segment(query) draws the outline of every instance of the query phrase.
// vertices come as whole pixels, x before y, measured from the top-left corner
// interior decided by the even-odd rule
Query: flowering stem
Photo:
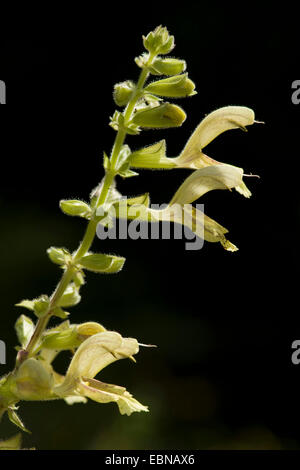
[[[118,131],[114,146],[113,147],[111,157],[111,165],[114,169],[119,154],[122,147],[124,143],[127,133],[126,126],[130,121],[141,92],[149,75],[149,70],[148,68],[152,63],[155,57],[155,54],[150,54],[147,65],[148,67],[143,68],[140,75],[138,82],[130,100],[125,110],[124,115],[124,127],[120,128]]]
[[[125,126],[119,129],[114,143],[111,155],[111,166],[110,170],[106,172],[103,183],[96,206],[97,208],[105,203],[116,174],[115,169],[118,157],[124,143],[127,134],[126,127],[132,117],[136,105],[149,74],[148,67],[142,68],[142,70],[135,90],[124,112],[124,120]],[[58,304],[69,284],[72,280],[74,273],[74,268],[72,264],[66,270],[51,297],[48,312],[43,317],[39,318],[34,331],[26,348],[18,358],[17,363],[17,367],[29,356],[34,354],[35,348],[48,324],[54,309]],[[94,240],[96,232],[97,224],[95,217],[92,217],[88,224],[82,241],[78,249],[73,258],[74,263],[84,256],[90,248]],[[155,56],[150,54],[148,62],[148,66],[150,66]]]

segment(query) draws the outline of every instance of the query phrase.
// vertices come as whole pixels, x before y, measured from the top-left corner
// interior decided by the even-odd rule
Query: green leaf
[[[24,432],[31,433],[24,425],[22,421],[15,411],[17,408],[13,408],[12,407],[8,408],[8,416],[11,422],[21,429]]]
[[[68,307],[77,305],[80,301],[81,297],[75,284],[71,283],[67,288],[58,303],[58,306],[63,307]]]
[[[21,315],[17,320],[15,324],[15,327],[18,339],[22,347],[22,348],[26,348],[27,345],[33,333],[35,328],[34,324],[30,318],[24,315]]]
[[[82,267],[91,271],[99,273],[116,273],[120,271],[123,267],[126,258],[111,255],[99,254],[90,254],[80,259],[79,262]]]
[[[28,309],[32,311],[34,310],[34,305],[35,301],[33,300],[24,300],[22,301],[19,303],[14,305],[18,306],[16,307],[22,307]]]
[[[86,203],[82,201],[78,200],[61,200],[60,203],[60,207],[63,212],[68,215],[73,216],[77,216],[85,218],[89,220],[91,216],[92,212],[90,206]]]
[[[32,311],[36,314],[37,317],[41,317],[45,315],[47,313],[50,301],[49,297],[47,295],[43,295],[38,298],[33,300],[24,300],[17,304],[16,305],[16,306],[21,307],[23,307]]]
[[[138,111],[134,116],[132,122],[136,125],[147,128],[163,128],[178,127],[182,125],[186,118],[185,112],[179,106],[168,103],[161,104],[162,105],[141,111]]]
[[[19,450],[21,449],[21,445],[22,437],[20,433],[18,433],[18,434],[8,439],[0,441],[0,450]]]

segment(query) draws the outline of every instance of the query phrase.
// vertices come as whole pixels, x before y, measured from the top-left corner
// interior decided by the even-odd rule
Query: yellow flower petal
[[[180,223],[186,226],[200,238],[210,242],[220,242],[227,251],[236,251],[239,249],[225,238],[225,234],[228,233],[228,230],[212,219],[190,204],[186,204],[182,207],[177,204],[169,207],[161,212],[161,220],[170,220],[176,223]]]
[[[246,130],[246,126],[254,124],[254,112],[250,108],[238,106],[228,106],[216,110],[204,118],[193,133],[180,156],[176,159],[178,164],[182,166],[182,164],[198,159],[201,155],[202,149],[206,146],[219,135],[227,130],[239,128]]]
[[[242,180],[243,170],[233,166],[223,164],[225,165],[215,165],[200,169],[192,173],[184,182],[180,187],[172,199],[169,205],[176,204],[188,204],[196,200],[210,190],[219,189],[230,189],[242,184]]]
[[[75,353],[68,369],[64,383],[60,386],[55,388],[54,392],[61,396],[70,395],[72,390],[78,381],[82,376],[93,378],[99,372],[108,365],[120,359],[127,358],[137,353],[139,349],[137,340],[132,338],[124,338],[118,333],[110,331],[106,331],[93,335],[82,343]]]
[[[102,403],[116,402],[122,415],[127,414],[128,416],[135,412],[139,412],[143,411],[148,412],[148,408],[140,403],[135,399],[132,396],[125,388],[116,385],[108,384],[98,381],[94,379],[89,379],[84,377],[78,386],[78,389],[81,394],[97,402]]]

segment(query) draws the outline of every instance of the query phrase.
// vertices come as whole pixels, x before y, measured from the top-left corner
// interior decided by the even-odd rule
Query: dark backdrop
[[[6,39],[1,42],[1,79],[7,83],[7,107],[1,107],[1,181],[0,192],[1,234],[1,339],[7,343],[7,366],[0,366],[2,374],[13,368],[16,342],[13,325],[21,311],[13,305],[24,298],[32,298],[54,290],[60,271],[47,260],[46,249],[52,245],[76,249],[85,227],[85,221],[63,215],[57,206],[61,198],[86,198],[102,177],[102,153],[110,151],[115,133],[107,124],[115,108],[111,97],[114,83],[127,79],[135,79],[139,73],[133,59],[143,51],[141,37],[160,23],[165,24],[176,39],[175,56],[186,59],[190,76],[196,82],[198,95],[180,102],[189,117],[181,129],[166,131],[148,131],[127,140],[134,149],[166,137],[169,157],[178,155],[193,130],[206,113],[224,105],[245,105],[254,109],[258,120],[266,124],[251,126],[247,134],[237,131],[225,133],[209,146],[207,153],[218,160],[237,165],[261,177],[246,181],[254,195],[248,201],[235,192],[212,191],[203,198],[206,213],[230,229],[229,239],[241,248],[237,253],[225,252],[219,244],[205,244],[201,251],[185,251],[184,241],[96,241],[93,248],[126,256],[127,262],[121,274],[107,277],[88,274],[81,304],[72,309],[72,321],[77,322],[93,320],[145,343],[158,344],[157,350],[143,349],[137,357],[137,365],[122,360],[103,371],[101,379],[126,386],[142,403],[150,405],[150,413],[121,417],[115,405],[88,404],[69,407],[63,402],[21,404],[20,413],[34,436],[25,436],[25,444],[42,449],[200,449],[223,448],[287,449],[300,447],[300,407],[299,402],[300,368],[291,363],[291,343],[300,337],[300,322],[298,308],[299,220],[300,216],[298,134],[300,110],[291,100],[291,84],[297,77],[297,43],[287,38],[283,28],[292,29],[291,19],[284,19],[279,11],[275,20],[268,10],[241,8],[231,11],[225,7],[194,5],[182,9],[156,12],[145,6],[135,18],[128,5],[106,14],[86,9],[81,23],[79,10],[76,24],[71,17],[62,35],[53,22],[49,34]],[[119,182],[119,190],[132,196],[149,190],[154,203],[168,202],[189,171],[179,170],[172,172],[140,171],[139,177]],[[11,436],[15,430],[5,417],[0,436]],[[66,371],[69,355],[65,353],[56,365],[60,372]]]

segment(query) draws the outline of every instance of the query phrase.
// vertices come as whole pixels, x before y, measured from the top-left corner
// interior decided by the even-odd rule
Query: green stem
[[[26,358],[30,356],[33,351],[48,323],[52,314],[53,309],[57,306],[57,304],[71,281],[74,273],[73,267],[69,267],[64,273],[60,281],[51,297],[50,301],[49,310],[47,314],[39,319],[36,325],[35,329],[26,349],[26,354],[22,357]]]
[[[112,149],[111,158],[111,170],[106,172],[101,190],[97,201],[96,208],[104,204],[108,195],[115,176],[115,168],[118,157],[125,140],[127,134],[126,130],[126,126],[130,121],[141,92],[149,75],[148,67],[142,70],[135,90],[124,112],[124,119],[125,127],[118,130],[118,132]],[[72,280],[74,273],[74,268],[71,264],[65,271],[50,299],[50,303],[48,313],[43,317],[38,320],[35,329],[26,349],[18,362],[18,366],[24,360],[34,354],[35,348],[48,324],[54,309],[58,304],[66,289]],[[87,253],[91,246],[95,237],[97,225],[98,224],[94,216],[89,222],[83,239],[76,253],[73,257],[73,262],[77,261]],[[149,55],[148,66],[151,64],[155,56]]]
[[[113,169],[117,161],[118,156],[123,145],[127,134],[126,130],[126,126],[130,121],[141,92],[149,75],[149,71],[147,67],[142,69],[137,85],[133,94],[125,110],[124,115],[124,124],[125,128],[120,128],[118,131],[114,146],[113,147],[111,157],[111,165]],[[148,66],[150,66],[154,59],[156,55],[150,55],[148,61]]]
[[[34,351],[35,347],[38,342],[50,319],[54,310],[65,291],[71,281],[74,274],[74,269],[71,264],[65,271],[62,277],[50,299],[49,311],[46,315],[38,320],[33,334],[30,340],[23,356],[23,360],[30,356]],[[97,222],[93,217],[89,222],[83,239],[73,259],[74,262],[84,256],[90,248],[93,242],[95,235],[97,226]],[[105,201],[114,178],[114,173],[106,173],[101,191],[97,203],[97,207],[105,202]]]

